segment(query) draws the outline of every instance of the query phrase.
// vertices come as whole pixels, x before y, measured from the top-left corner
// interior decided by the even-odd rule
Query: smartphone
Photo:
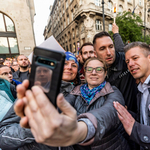
[[[56,51],[51,49],[46,49],[39,47],[35,47],[33,51],[33,55],[31,69],[31,73],[29,79],[29,88],[30,90],[32,86],[36,85],[42,88],[42,89],[46,95],[55,107],[56,107],[56,98],[59,92],[61,84],[62,77],[64,65],[65,59],[65,53]]]

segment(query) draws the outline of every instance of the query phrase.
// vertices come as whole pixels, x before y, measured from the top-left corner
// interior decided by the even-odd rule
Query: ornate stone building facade
[[[23,54],[27,56],[31,53],[35,45],[34,33],[33,28],[34,17],[35,13],[34,2],[33,0],[0,0],[0,57],[6,58],[7,57],[13,57],[20,54]]]
[[[49,20],[47,25],[45,28],[44,33],[45,39],[46,39],[52,35],[56,38],[61,45],[66,51],[77,52],[78,48],[84,43],[89,41],[92,42],[93,38],[94,35],[99,32],[103,30],[102,0],[55,0],[53,6],[50,7],[51,12],[50,13]],[[149,29],[150,27],[150,13],[144,10],[147,10],[149,6],[147,1],[141,0],[116,0],[117,8],[117,12],[129,11],[133,11],[135,7],[136,8],[134,12],[140,15],[144,23],[144,13],[146,17],[145,22],[146,28]],[[113,17],[113,9],[114,1],[110,0],[105,0],[104,8],[105,20],[105,30],[107,31],[111,31],[112,29]]]

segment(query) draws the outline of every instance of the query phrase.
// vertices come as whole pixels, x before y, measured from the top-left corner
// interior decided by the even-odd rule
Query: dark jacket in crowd
[[[3,150],[57,150],[57,149],[35,142],[35,140],[30,130],[31,129],[22,128],[19,123],[20,119],[20,117],[15,114],[14,109],[14,105],[13,105],[3,119],[0,123],[0,148]]]
[[[106,80],[107,81],[111,83],[109,84],[116,86],[121,92],[123,96],[125,101],[125,105],[127,106],[127,109],[132,111],[135,112],[137,111],[136,103],[137,87],[135,80],[128,70],[127,65],[125,61],[125,56],[124,52],[117,52],[120,48],[120,51],[122,51],[124,46],[121,38],[119,34],[114,34],[114,39],[115,47],[117,51],[116,50],[116,58],[114,62],[108,69]]]
[[[141,95],[140,91],[137,95],[137,109],[138,111],[136,120],[137,120],[134,125],[132,131],[130,138],[132,140],[139,144],[141,146],[140,149],[141,150],[145,150],[149,149],[150,150],[150,108],[149,110],[150,104],[150,98],[148,98],[146,105],[147,110],[146,114],[148,117],[148,125],[144,125],[140,119],[140,115],[141,99]],[[148,88],[149,92],[150,94],[150,88]]]
[[[21,76],[21,74],[20,70],[17,70],[17,71],[13,73],[13,79],[14,79],[20,82],[23,82],[23,80],[28,79],[29,79],[30,74],[28,70],[27,72],[27,75],[25,76]]]
[[[37,143],[34,138],[30,130],[31,129],[26,129],[21,127],[19,123],[20,119],[20,117],[15,114],[14,109],[14,104],[7,113],[3,119],[0,123],[0,148],[2,148],[2,150],[17,150],[15,149],[22,150],[58,150],[58,147],[52,147]],[[69,82],[66,82],[62,81],[61,87],[60,91],[66,96],[73,90],[74,86],[74,85]],[[71,145],[70,147],[60,148],[62,150],[74,150],[74,149]]]
[[[104,88],[98,93],[95,96],[92,100],[88,106],[87,102],[82,98],[80,90],[80,86],[75,87],[73,91],[69,94],[66,96],[66,100],[76,109],[78,117],[78,119],[83,118],[88,118],[93,124],[96,130],[96,133],[92,139],[82,145],[86,145],[84,146],[90,145],[89,147],[93,150],[129,150],[130,148],[128,143],[126,139],[125,138],[126,134],[121,124],[117,115],[117,113],[113,105],[113,101],[117,101],[123,105],[124,105],[124,100],[119,90],[114,86],[110,87],[112,86],[107,82]]]

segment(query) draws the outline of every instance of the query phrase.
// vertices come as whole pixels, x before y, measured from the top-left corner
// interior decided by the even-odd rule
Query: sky
[[[36,16],[35,14],[34,21],[34,29],[36,44],[37,46],[41,44],[44,40],[44,35],[43,37],[44,29],[47,24],[48,17],[50,13],[49,7],[51,6],[49,5],[53,5],[54,0],[34,0],[35,10]]]

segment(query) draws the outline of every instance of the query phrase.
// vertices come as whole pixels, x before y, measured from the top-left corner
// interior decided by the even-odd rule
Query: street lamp
[[[104,8],[104,0],[102,0],[102,4],[103,16],[103,31],[105,31],[105,21]]]
[[[146,40],[146,36],[145,38],[146,32],[146,0],[144,0],[144,43]]]

